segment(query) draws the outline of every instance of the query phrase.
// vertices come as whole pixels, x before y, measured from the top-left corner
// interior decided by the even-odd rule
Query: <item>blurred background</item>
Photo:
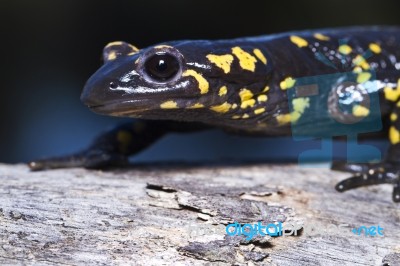
[[[268,34],[283,31],[342,26],[385,24],[400,25],[400,2],[395,0],[377,1],[373,0],[355,1],[342,0],[284,1],[250,0],[243,1],[217,0],[190,1],[184,0],[124,0],[106,1],[42,0],[38,1],[24,0],[1,1],[0,6],[1,59],[0,134],[0,162],[12,163],[23,162],[36,158],[69,153],[85,147],[98,133],[123,121],[117,118],[97,116],[79,102],[79,97],[85,81],[100,65],[100,57],[103,46],[111,41],[122,40],[129,42],[140,48],[160,42],[181,39],[215,39]],[[299,152],[320,146],[319,141],[293,141],[289,137],[270,140],[227,136],[220,132],[204,132],[182,136],[172,135],[166,137],[134,159],[138,161],[181,160],[212,160],[222,158],[279,160],[295,159]],[[335,154],[343,154],[343,143],[335,147]],[[382,150],[386,144],[375,142]]]

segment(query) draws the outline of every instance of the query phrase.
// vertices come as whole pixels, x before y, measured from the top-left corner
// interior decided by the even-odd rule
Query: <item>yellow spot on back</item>
[[[369,109],[361,105],[357,105],[353,106],[352,112],[354,116],[359,117],[365,117],[369,115],[370,111]]]
[[[393,126],[391,126],[389,130],[389,137],[391,144],[398,144],[400,141],[400,134],[398,130]]]
[[[189,109],[193,109],[204,108],[204,105],[200,103],[197,103],[189,107],[187,108]]]
[[[167,101],[161,104],[160,105],[161,108],[164,109],[174,109],[178,108],[178,106],[176,102],[171,100],[169,101]]]
[[[283,114],[279,115],[276,117],[277,121],[280,125],[283,125],[291,122],[295,123],[294,122],[298,121],[298,120],[304,112],[306,108],[310,107],[309,100],[311,100],[307,97],[303,98],[296,98],[292,100],[293,110],[291,113],[287,114]]]
[[[280,87],[283,91],[284,90],[291,88],[295,85],[296,80],[291,77],[287,77],[286,79],[281,82],[280,83]]]
[[[303,113],[307,107],[308,108],[310,106],[309,103],[310,99],[306,97],[307,98],[296,98],[292,100],[293,108],[294,111],[299,113]]]
[[[327,41],[331,39],[327,36],[319,33],[315,33],[317,34],[314,34],[314,37],[319,40],[322,41]]]
[[[298,36],[293,35],[289,37],[291,38],[290,39],[292,43],[296,44],[299,48],[306,47],[308,44],[308,42],[304,39]]]
[[[386,87],[382,90],[384,91],[384,95],[385,99],[389,100],[394,102],[398,100],[400,96],[400,88],[398,87],[396,88]]]
[[[182,75],[183,77],[190,76],[194,77],[197,81],[199,86],[200,92],[201,94],[205,94],[208,92],[209,88],[209,84],[207,80],[200,74],[193,70],[189,69],[190,70],[186,70]]]
[[[248,100],[252,98],[253,97],[253,93],[249,90],[245,88],[244,88],[240,90],[239,95],[241,99],[242,102],[246,100]]]
[[[379,44],[375,43],[371,43],[369,46],[369,48],[373,53],[377,54],[381,53],[381,46],[380,48]]]
[[[236,103],[232,104],[232,107],[230,108],[234,109],[237,108],[238,105]]]
[[[232,115],[232,119],[238,119],[242,117],[238,115],[234,115],[233,117]]]
[[[254,72],[255,70],[255,64],[257,60],[257,59],[250,54],[246,52],[239,47],[238,46],[232,48],[232,53],[238,58],[241,68],[247,70]]]
[[[352,48],[348,45],[347,44],[343,44],[341,45],[340,45],[338,50],[339,50],[340,53],[347,55],[351,53],[352,52]]]
[[[259,60],[265,64],[267,64],[267,60],[263,53],[262,53],[260,49],[254,49],[253,52]]]
[[[359,73],[357,77],[357,82],[359,83],[363,83],[367,81],[371,78],[371,73],[367,72],[361,72],[363,73]]]
[[[231,64],[233,61],[233,56],[229,54],[223,55],[218,55],[210,54],[206,56],[209,61],[214,64],[218,67],[222,69],[224,72],[226,74],[230,72]]]
[[[228,112],[231,106],[232,105],[226,102],[225,102],[223,103],[222,104],[210,107],[210,109],[216,112],[220,113],[224,113]]]
[[[254,111],[254,112],[257,116],[257,114],[261,114],[261,113],[265,112],[265,108],[259,108],[255,110]]]
[[[392,113],[390,116],[390,120],[393,122],[397,120],[398,116],[396,113]]]
[[[250,117],[249,116],[248,114],[243,114],[242,117],[242,119],[246,119]]]
[[[227,94],[227,87],[226,86],[222,86],[219,90],[219,91],[218,95],[221,96],[223,96]]]
[[[269,86],[266,86],[263,90],[262,92],[264,93],[268,91],[269,91],[270,87],[269,89]]]
[[[258,102],[266,102],[268,98],[267,95],[259,95],[257,98]]]
[[[282,125],[287,124],[291,122],[291,114],[281,114],[277,116],[276,119],[280,125]]]
[[[355,68],[354,66],[353,72],[356,73],[361,73],[363,71],[361,67],[357,66]]]
[[[241,108],[244,109],[248,107],[254,107],[254,106],[256,102],[254,99],[248,99],[250,100],[246,100],[241,103]]]
[[[357,55],[353,60],[353,64],[359,66],[365,70],[368,70],[370,67],[368,63],[363,56],[359,55]]]

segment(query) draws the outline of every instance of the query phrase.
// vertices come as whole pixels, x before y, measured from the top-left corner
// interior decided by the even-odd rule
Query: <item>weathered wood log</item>
[[[0,264],[29,264],[40,265],[63,264],[71,265],[82,264],[108,265],[113,264],[152,265],[206,265],[210,264],[233,265],[400,265],[400,205],[391,201],[391,186],[368,187],[340,194],[334,190],[334,184],[349,175],[332,171],[327,168],[303,168],[293,165],[182,165],[145,165],[105,171],[78,169],[31,172],[23,165],[3,165],[0,169]],[[282,222],[285,229],[294,224],[298,236],[256,236],[246,240],[246,236],[228,236],[225,230],[226,225],[235,221],[242,224],[262,221],[263,225]],[[360,235],[350,229],[380,225],[384,235],[366,236],[364,229]]]

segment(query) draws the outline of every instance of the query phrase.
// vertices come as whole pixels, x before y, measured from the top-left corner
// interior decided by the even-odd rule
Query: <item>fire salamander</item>
[[[351,172],[353,176],[335,185],[339,192],[363,186],[388,183],[394,185],[392,197],[394,202],[400,202],[400,27],[355,27],[348,28],[293,32],[257,37],[242,38],[227,40],[190,40],[166,42],[140,50],[131,44],[119,41],[108,44],[103,51],[104,64],[87,82],[81,96],[83,103],[96,113],[107,115],[139,118],[132,123],[120,125],[115,129],[101,135],[86,149],[73,155],[33,161],[28,164],[32,170],[71,167],[97,168],[124,163],[127,157],[144,149],[169,132],[190,132],[212,128],[219,128],[229,133],[269,136],[291,135],[293,126],[311,131],[327,127],[333,120],[349,123],[355,119],[371,117],[383,121],[391,144],[385,157],[380,163],[353,163],[341,162],[333,164],[332,169]],[[300,77],[319,76],[336,73],[338,78],[330,83],[331,89],[318,92],[329,99],[328,104],[323,105],[302,94],[292,100],[287,92],[295,91]],[[356,84],[338,86],[341,73],[350,73],[356,74]],[[365,100],[377,94],[379,105],[376,111]],[[331,117],[319,116],[321,106],[325,106]],[[340,102],[343,108],[339,108],[334,99]],[[309,120],[311,112],[313,120]]]

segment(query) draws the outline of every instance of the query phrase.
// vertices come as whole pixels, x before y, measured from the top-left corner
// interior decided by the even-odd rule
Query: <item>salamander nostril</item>
[[[112,89],[116,89],[117,88],[117,84],[114,82],[110,82],[109,84],[109,88]]]

